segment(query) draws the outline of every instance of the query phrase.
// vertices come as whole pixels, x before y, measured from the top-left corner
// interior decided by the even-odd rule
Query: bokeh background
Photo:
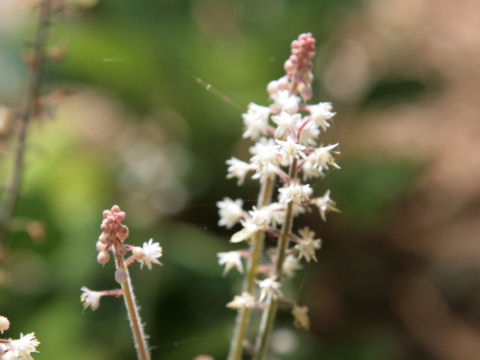
[[[202,353],[225,359],[235,313],[224,306],[240,288],[241,276],[232,272],[223,278],[215,253],[234,248],[227,242],[231,233],[217,226],[216,202],[227,196],[254,204],[258,185],[251,180],[241,188],[225,177],[225,160],[233,155],[245,159],[249,143],[241,138],[241,115],[250,101],[267,104],[266,83],[281,76],[291,41],[303,32],[312,32],[319,45],[315,61],[314,101],[332,101],[338,114],[323,142],[340,142],[339,170],[314,185],[319,195],[329,188],[342,213],[331,215],[325,224],[312,214],[299,220],[296,226],[308,224],[322,237],[324,245],[317,263],[309,264],[291,284],[292,294],[311,309],[311,331],[295,329],[289,312],[280,312],[273,337],[271,359],[318,360],[474,360],[480,352],[480,55],[479,2],[475,0],[154,0],[72,0],[53,20],[50,39],[51,51],[66,54],[61,61],[49,63],[44,74],[45,115],[32,122],[23,191],[0,272],[0,312],[13,322],[7,336],[16,337],[21,332],[35,331],[42,344],[36,359],[135,359],[122,301],[112,298],[103,299],[99,311],[82,310],[79,298],[81,285],[100,290],[115,287],[112,263],[103,268],[96,261],[95,246],[103,209],[117,203],[126,211],[131,243],[139,244],[152,237],[164,247],[163,267],[149,271],[131,270],[153,352],[153,359],[185,360]],[[21,109],[27,75],[23,61],[36,24],[32,1],[0,0],[0,173],[3,187],[11,165],[11,123],[6,112]]]

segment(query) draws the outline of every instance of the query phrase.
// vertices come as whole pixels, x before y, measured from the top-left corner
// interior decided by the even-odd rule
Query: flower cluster
[[[282,298],[282,280],[284,276],[293,276],[296,270],[301,269],[300,260],[317,261],[316,252],[321,246],[321,241],[310,228],[305,227],[296,234],[292,230],[293,219],[311,208],[316,208],[321,218],[326,221],[326,213],[336,209],[328,191],[321,196],[314,196],[311,184],[312,179],[325,176],[330,168],[339,168],[333,156],[338,153],[338,143],[326,145],[319,143],[319,136],[329,129],[334,114],[331,103],[325,102],[310,104],[305,103],[312,97],[312,60],[315,54],[315,39],[309,34],[302,34],[291,45],[291,55],[284,65],[286,75],[269,83],[267,89],[272,103],[267,107],[250,102],[247,112],[242,115],[244,126],[243,137],[256,142],[249,148],[251,156],[248,162],[233,157],[228,160],[227,178],[236,178],[240,186],[248,176],[260,182],[262,200],[250,209],[243,209],[243,200],[225,198],[217,203],[220,217],[218,224],[229,229],[240,223],[241,229],[233,234],[230,242],[237,243],[245,241],[250,243],[249,262],[254,268],[248,270],[254,274],[246,274],[247,279],[259,273],[264,274],[262,280],[256,281],[259,289],[258,295],[246,286],[245,291],[227,305],[232,308],[253,307],[252,298],[260,308]],[[263,241],[263,233],[277,239],[277,247],[268,265],[258,265],[261,254],[253,250],[257,241]],[[219,254],[219,264],[225,266],[225,271],[236,267],[241,273],[243,269],[240,256],[234,256],[233,252]],[[306,318],[307,308],[295,306],[295,323],[304,328],[309,327]],[[276,186],[278,190],[276,197],[272,191]]]
[[[36,349],[40,342],[36,338],[35,334],[33,332],[25,335],[22,333],[18,339],[0,339],[0,359],[5,360],[29,360],[33,359],[31,353],[39,352]],[[4,316],[0,316],[0,333],[2,333],[10,328],[10,323],[8,319]]]

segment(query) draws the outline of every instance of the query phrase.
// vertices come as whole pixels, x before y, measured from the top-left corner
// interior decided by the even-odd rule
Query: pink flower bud
[[[126,272],[122,269],[117,269],[115,273],[115,280],[120,284],[122,284],[127,281],[128,276]]]
[[[124,257],[127,253],[127,247],[125,245],[121,244],[117,246],[116,245],[115,252],[117,256]]]
[[[2,333],[7,330],[9,329],[10,325],[10,321],[4,316],[0,316],[0,333]]]
[[[96,242],[96,250],[99,252],[104,251],[107,247],[107,245],[103,242],[99,240],[99,241]]]
[[[117,236],[121,242],[124,242],[127,237],[128,237],[129,231],[128,227],[125,225],[121,225],[121,226],[117,233]]]
[[[105,251],[100,251],[98,255],[97,256],[97,262],[103,265],[104,265],[109,262],[110,257],[109,253]]]
[[[113,205],[111,209],[111,212],[114,213],[118,213],[120,211],[120,207],[117,205]]]

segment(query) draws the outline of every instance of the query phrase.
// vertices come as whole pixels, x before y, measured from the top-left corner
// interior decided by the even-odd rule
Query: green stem
[[[260,325],[260,329],[257,338],[255,348],[255,352],[253,360],[264,360],[266,356],[270,337],[275,319],[279,301],[278,299],[271,299],[266,310],[263,313]],[[280,283],[282,283],[283,277],[283,266],[289,243],[289,235],[290,235],[293,223],[293,203],[291,200],[287,206],[284,223],[279,241],[277,245],[277,256],[275,270],[275,280]],[[295,158],[291,165],[289,173],[290,181],[294,181],[296,177],[297,165],[297,161]]]
[[[228,360],[240,360],[242,355],[243,347],[251,311],[249,308],[241,308],[238,312],[233,333]],[[247,273],[245,278],[243,287],[244,291],[252,295],[253,295],[254,280],[256,276],[257,268],[262,251],[264,236],[264,232],[259,231],[252,237],[250,245],[250,251],[251,255],[248,262],[247,269]],[[257,202],[257,206],[260,207],[267,205],[270,203],[273,190],[274,178],[270,178],[262,184]]]

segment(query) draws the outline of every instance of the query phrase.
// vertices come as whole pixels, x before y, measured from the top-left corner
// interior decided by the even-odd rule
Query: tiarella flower
[[[270,214],[270,222],[273,226],[277,226],[283,224],[285,216],[285,206],[275,202],[267,206],[269,210]]]
[[[317,142],[316,140],[320,133],[320,131],[317,123],[310,121],[306,122],[308,118],[303,118],[296,124],[296,128],[300,128],[304,123],[306,123],[303,127],[301,133],[300,131],[299,143],[306,146],[316,146]]]
[[[82,293],[80,298],[84,308],[90,307],[92,310],[96,310],[99,306],[100,300],[102,296],[102,293],[97,291],[93,291],[84,286],[84,287],[81,288]]]
[[[248,150],[253,155],[250,160],[253,165],[257,166],[258,163],[270,163],[274,165],[279,165],[281,160],[281,159],[278,153],[278,146],[274,140],[270,139],[263,138]]]
[[[301,115],[297,113],[291,114],[283,110],[279,115],[272,116],[272,120],[277,126],[274,134],[277,139],[282,139],[290,135],[294,134],[296,130],[295,126],[301,119]]]
[[[244,292],[240,295],[236,295],[233,300],[229,302],[226,306],[229,308],[234,309],[251,308],[255,307],[255,300],[253,296],[247,292]]]
[[[245,126],[245,130],[242,137],[246,138],[250,137],[252,140],[256,140],[262,135],[268,134],[268,121],[270,113],[270,109],[267,107],[261,106],[254,103],[250,103],[248,107],[248,111],[242,115],[243,121]]]
[[[308,109],[310,112],[313,121],[314,121],[320,125],[323,131],[326,131],[330,125],[328,122],[336,113],[332,111],[332,104],[329,102],[322,102],[316,105],[308,105]]]
[[[332,166],[338,169],[340,169],[339,165],[337,165],[332,155],[332,150],[338,146],[338,143],[318,148],[308,156],[308,161],[311,161],[313,166],[316,167],[321,171],[324,169],[328,169],[329,166]]]
[[[252,210],[247,213],[251,216],[251,221],[257,225],[260,226],[269,224],[271,220],[271,210],[269,207],[265,207],[258,209],[254,206],[253,206]]]
[[[152,267],[152,263],[162,265],[158,259],[162,256],[163,250],[158,242],[153,242],[153,239],[148,240],[150,241],[144,243],[142,247],[143,252],[143,256],[136,259],[140,262],[141,269],[145,264],[150,271]]]
[[[247,240],[256,233],[259,229],[258,225],[254,223],[251,219],[247,218],[247,219],[241,221],[243,228],[232,236],[230,242],[235,243]]]
[[[11,353],[10,355],[14,355],[16,359],[26,360],[30,360],[34,358],[29,354],[39,352],[35,349],[40,343],[36,338],[34,332],[25,335],[21,334],[19,339],[10,341]]]
[[[294,318],[294,323],[296,327],[301,328],[307,330],[309,329],[310,323],[308,315],[308,307],[306,306],[301,306],[295,305],[292,310],[292,314]]]
[[[336,210],[335,206],[334,208],[335,203],[330,197],[330,190],[327,190],[323,196],[311,200],[313,205],[317,206],[319,210],[321,217],[323,221],[326,221],[326,212],[329,210]]]
[[[317,167],[310,157],[306,157],[308,158],[303,162],[301,168],[303,182],[311,178],[314,178],[319,177],[324,175],[321,170]]]
[[[294,255],[290,254],[285,259],[283,266],[283,270],[284,274],[288,277],[293,277],[296,271],[302,269],[302,267],[300,264],[298,259]]]
[[[292,184],[279,189],[279,203],[285,206],[292,201],[295,203],[299,204],[308,199],[311,195],[313,191],[309,184],[304,185],[296,184]]]
[[[303,151],[307,148],[306,147],[296,142],[289,136],[286,141],[276,140],[278,147],[278,152],[280,153],[282,160],[282,164],[286,165],[290,163],[295,158],[299,159],[300,158],[307,158]]]
[[[237,183],[238,185],[242,185],[248,172],[252,170],[252,166],[248,163],[233,157],[226,161],[226,162],[228,166],[227,171],[227,179],[234,178],[238,178],[238,182]]]
[[[298,258],[299,260],[303,258],[308,262],[311,260],[317,261],[316,254],[316,250],[321,248],[321,239],[314,239],[315,233],[308,228],[309,227],[305,227],[298,231],[301,237],[299,243],[295,247],[298,251]]]
[[[219,210],[220,219],[217,223],[221,226],[225,226],[228,229],[232,228],[241,218],[243,214],[243,208],[242,210],[243,203],[242,199],[231,200],[230,198],[226,197],[221,201],[217,202],[217,206]]]
[[[276,92],[271,94],[270,93],[270,97],[274,102],[271,106],[271,110],[276,112],[283,111],[292,114],[297,113],[299,108],[300,99],[298,96],[292,95],[289,90],[280,90]]]
[[[243,267],[240,254],[236,251],[232,251],[230,252],[221,252],[217,253],[218,261],[219,265],[221,265],[221,266],[225,265],[224,274],[224,275],[233,268],[235,268],[241,273],[243,273]]]
[[[257,281],[260,291],[259,302],[263,302],[268,303],[273,299],[278,299],[278,298],[283,296],[283,295],[280,289],[282,285],[278,282],[270,278],[267,278],[261,281]]]

